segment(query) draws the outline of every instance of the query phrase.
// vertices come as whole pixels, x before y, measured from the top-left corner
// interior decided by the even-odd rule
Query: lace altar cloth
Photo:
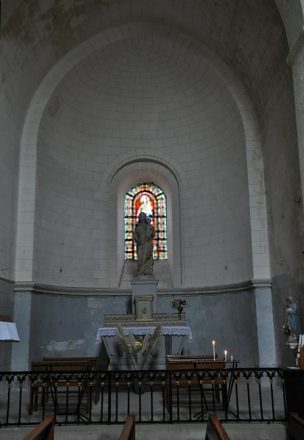
[[[163,326],[161,330],[161,335],[180,336],[187,336],[190,343],[192,340],[192,335],[191,328],[187,326]],[[153,334],[156,327],[154,326],[138,326],[134,327],[122,327],[125,334],[131,333],[134,335],[140,335]],[[107,336],[114,337],[117,332],[117,327],[103,327],[98,329],[96,337],[97,344],[102,342],[102,337]]]

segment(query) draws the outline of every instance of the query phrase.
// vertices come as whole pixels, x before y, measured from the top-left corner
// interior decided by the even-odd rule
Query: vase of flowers
[[[186,300],[180,297],[176,298],[174,298],[172,302],[172,307],[174,307],[178,312],[178,316],[179,320],[181,320],[182,314],[182,312],[187,303]]]

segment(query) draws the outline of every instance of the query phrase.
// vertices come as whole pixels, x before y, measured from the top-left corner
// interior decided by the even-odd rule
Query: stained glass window
[[[167,229],[166,196],[162,189],[152,183],[143,183],[131,188],[127,191],[125,198],[125,215],[124,219],[125,223],[125,260],[137,260],[137,251],[136,246],[133,240],[133,233],[140,212],[145,212],[147,216],[151,219],[151,223],[155,229],[155,237],[153,243],[153,258],[161,260],[167,259]]]

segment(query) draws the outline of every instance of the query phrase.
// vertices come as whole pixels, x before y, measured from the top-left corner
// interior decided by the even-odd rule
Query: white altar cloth
[[[165,336],[187,336],[190,343],[192,340],[192,335],[191,328],[187,326],[162,326],[161,330],[161,334]],[[134,327],[123,327],[123,331],[127,334],[131,333],[134,335],[140,335],[153,334],[154,330],[155,330],[156,326],[136,326]],[[96,337],[97,344],[102,342],[102,337],[108,336],[116,336],[117,331],[117,327],[103,327],[98,329]]]

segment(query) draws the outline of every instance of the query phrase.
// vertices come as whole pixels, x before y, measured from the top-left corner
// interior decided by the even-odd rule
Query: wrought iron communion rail
[[[52,372],[0,372],[0,426],[39,424],[47,415],[55,415],[57,424],[75,424],[86,423],[102,424],[123,423],[128,414],[136,414],[136,423],[200,422],[206,420],[208,411],[216,412],[221,421],[237,422],[244,421],[257,421],[262,422],[283,421],[287,420],[283,370],[276,368],[238,368],[218,370],[194,370],[172,371],[167,370],[123,371]]]

